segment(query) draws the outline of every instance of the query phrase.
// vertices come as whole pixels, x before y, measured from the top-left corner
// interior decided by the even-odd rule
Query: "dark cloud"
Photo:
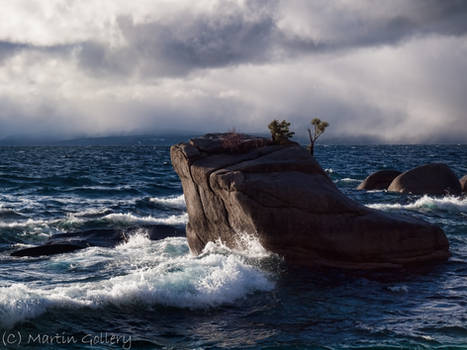
[[[369,45],[381,43],[394,43],[409,37],[416,35],[428,35],[432,34],[461,36],[467,33],[467,2],[462,0],[416,0],[411,2],[410,12],[392,17],[389,17],[380,23],[376,22],[372,24],[371,28],[367,31],[367,35],[362,35],[362,43]]]
[[[51,57],[66,57],[70,55],[77,44],[71,44],[49,45],[35,45],[28,43],[19,42],[3,41],[0,40],[0,63],[6,60],[24,52],[36,52],[43,53]]]
[[[118,26],[126,43],[125,47],[111,48],[105,43],[90,42],[80,45],[79,58],[82,65],[87,69],[102,73],[128,73],[156,76],[176,76],[183,75],[194,69],[220,67],[243,63],[254,63],[268,61],[272,58],[277,28],[272,11],[275,1],[249,1],[244,9],[230,3],[221,2],[212,14],[203,14],[193,17],[189,13],[181,14],[170,22],[152,22],[135,24],[130,16],[120,16],[117,20]]]
[[[7,41],[0,41],[0,62],[14,55],[24,49],[29,47],[28,45],[9,42]]]
[[[304,0],[258,1],[218,1],[213,8],[182,6],[145,16],[130,7],[123,7],[110,15],[105,27],[102,18],[84,35],[61,35],[57,29],[57,37],[37,34],[36,40],[23,37],[0,42],[0,79],[4,96],[0,96],[0,137],[28,130],[35,135],[95,135],[154,132],[180,129],[199,132],[227,130],[233,127],[246,131],[261,131],[272,118],[289,119],[297,132],[305,132],[310,118],[315,115],[332,122],[326,136],[347,138],[365,134],[369,137],[388,142],[417,142],[458,139],[467,134],[466,109],[467,72],[465,39],[467,32],[467,0],[395,0],[383,2],[372,0],[352,1]],[[21,58],[10,67],[8,60],[16,55]],[[87,23],[85,14],[74,23]],[[65,15],[58,23],[67,23]]]
[[[434,34],[445,35],[464,35],[467,31],[467,2],[454,0],[415,0],[410,2],[405,11],[390,12],[383,17],[365,17],[366,12],[356,13],[350,8],[333,9],[330,2],[326,14],[321,14],[313,2],[306,1],[300,9],[312,21],[319,16],[330,16],[327,20],[333,24],[334,31],[324,33],[323,37],[300,36],[279,26],[281,15],[277,1],[250,1],[244,6],[222,3],[212,13],[195,15],[183,12],[171,20],[140,23],[135,23],[130,16],[119,16],[117,23],[127,45],[119,48],[112,48],[105,43],[88,42],[81,45],[79,55],[80,62],[86,69],[99,73],[150,76],[160,77],[185,75],[195,69],[212,68],[248,63],[249,64],[273,62],[289,57],[304,54],[353,49],[361,47],[394,44],[411,37]],[[381,3],[367,0],[369,14]]]
[[[384,15],[371,16],[379,6],[390,4],[390,2],[383,3],[369,0],[361,2],[353,2],[347,7],[332,8],[334,3],[330,2],[324,6],[327,10],[321,15],[329,17],[324,20],[331,25],[331,30],[320,37],[307,37],[292,35],[286,32],[280,32],[281,38],[280,42],[283,47],[299,53],[314,52],[323,52],[337,50],[349,50],[364,47],[386,45],[395,45],[416,36],[436,35],[446,35],[461,36],[467,34],[467,1],[459,0],[415,0],[398,3],[394,2]],[[314,1],[302,1],[299,10],[303,13],[311,15],[309,20],[313,20],[313,13],[317,13],[315,18],[320,16],[322,8],[317,10]],[[362,3],[367,5],[364,11],[358,12],[351,6]]]
[[[0,41],[0,61],[24,50],[37,50],[60,55],[74,53],[82,67],[93,74],[112,76],[151,77],[183,76],[196,69],[215,68],[241,64],[250,64],[276,62],[299,55],[335,51],[345,51],[357,48],[382,45],[393,45],[413,37],[433,34],[462,36],[467,33],[467,0],[413,0],[409,2],[397,2],[383,15],[372,15],[383,4],[370,0],[338,6],[333,2],[299,0],[290,2],[302,16],[312,23],[318,20],[325,21],[329,28],[322,33],[315,35],[299,35],[280,23],[284,16],[281,9],[288,6],[288,2],[249,0],[242,5],[231,2],[220,2],[215,9],[207,13],[181,12],[171,18],[154,21],[135,22],[131,15],[119,16],[116,22],[126,45],[115,46],[105,42],[89,39],[82,42],[71,42],[65,45],[36,46],[31,44]],[[363,10],[356,10],[356,4],[365,5]]]

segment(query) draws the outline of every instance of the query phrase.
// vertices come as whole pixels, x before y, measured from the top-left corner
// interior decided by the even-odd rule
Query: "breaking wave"
[[[99,221],[118,224],[156,224],[179,225],[185,224],[188,220],[188,214],[184,213],[179,215],[173,215],[165,217],[139,216],[129,213],[115,213],[109,214],[99,217],[100,214],[97,211],[93,213],[90,211],[85,214],[81,213],[73,214],[69,214],[65,217],[60,219],[28,219],[16,221],[2,222],[0,220],[0,228],[27,228],[44,229],[52,226],[57,227],[61,227],[73,225],[83,224],[90,221]],[[105,214],[108,211],[104,211],[101,213]]]
[[[167,207],[178,209],[185,209],[186,207],[185,198],[184,200],[184,195],[178,195],[180,196],[160,197],[150,198],[149,201],[155,203],[160,204]]]
[[[188,214],[184,213],[180,215],[172,215],[168,217],[161,217],[161,218],[150,216],[143,216],[145,217],[136,216],[130,213],[120,214],[122,213],[115,213],[113,214],[109,214],[103,217],[102,220],[110,221],[115,223],[134,224],[158,224],[177,225],[186,224],[188,220]]]
[[[135,304],[153,304],[189,309],[209,308],[232,303],[254,292],[264,292],[271,291],[275,285],[273,273],[260,269],[261,261],[271,255],[259,245],[257,240],[246,237],[241,238],[246,244],[247,250],[237,251],[231,250],[220,243],[209,243],[201,254],[196,257],[191,255],[185,238],[172,237],[157,241],[151,241],[142,231],[130,237],[129,241],[111,250],[93,247],[76,253],[63,255],[48,261],[52,265],[57,262],[69,268],[83,264],[87,268],[91,266],[104,263],[106,269],[124,271],[123,275],[91,282],[65,281],[51,285],[35,281],[28,284],[16,283],[0,286],[0,326],[8,328],[21,321],[39,316],[53,308],[78,308],[82,307],[103,308],[107,305],[130,307]]]
[[[352,178],[343,178],[337,181],[342,182],[360,182],[363,180],[360,180]]]
[[[457,197],[453,196],[439,197],[432,197],[425,195],[412,203],[404,204],[394,203],[390,204],[382,203],[376,203],[367,205],[368,207],[376,209],[389,210],[395,209],[396,210],[403,209],[421,211],[442,211],[463,213],[467,213],[467,197]]]

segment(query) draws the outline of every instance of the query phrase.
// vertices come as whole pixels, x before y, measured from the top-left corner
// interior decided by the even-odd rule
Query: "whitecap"
[[[378,209],[386,210],[397,209],[404,209],[422,211],[431,211],[438,210],[459,213],[467,213],[467,197],[462,198],[462,197],[449,196],[443,197],[432,197],[425,195],[412,203],[405,204],[393,203],[392,204],[380,203],[368,204],[367,206],[371,208]]]
[[[28,218],[30,219],[25,220],[6,222],[1,222],[0,220],[0,228],[10,228],[23,227],[48,226],[51,222],[51,221],[40,219],[34,219]]]
[[[130,213],[115,213],[106,215],[101,219],[117,223],[131,224],[135,223],[140,224],[158,224],[177,225],[186,224],[188,221],[188,214],[184,213],[179,215],[173,215],[166,217],[160,217],[146,216],[142,217],[134,215]]]
[[[149,201],[155,203],[168,207],[178,209],[185,209],[186,207],[185,199],[183,193],[182,195],[176,196],[164,197],[160,197],[150,198]]]
[[[263,271],[258,264],[251,264],[245,257],[248,251],[243,251],[243,255],[225,249],[222,245],[214,243],[208,245],[201,255],[195,257],[191,255],[185,238],[172,237],[157,241],[150,241],[143,231],[132,237],[125,243],[112,250],[106,250],[107,254],[102,254],[104,248],[91,248],[50,260],[51,265],[57,259],[76,269],[83,263],[88,268],[91,263],[105,262],[109,271],[123,272],[119,276],[84,282],[72,280],[47,285],[42,281],[31,281],[28,285],[17,283],[0,287],[0,326],[9,327],[26,319],[34,318],[53,308],[74,308],[89,307],[99,309],[111,304],[117,306],[146,305],[161,305],[182,308],[199,309],[215,307],[226,304],[232,304],[254,292],[270,292],[275,286],[274,278],[270,272]]]
[[[344,178],[337,181],[344,182],[361,182],[362,180],[355,179],[351,178]]]
[[[100,207],[98,208],[91,208],[80,211],[77,212],[72,214],[75,217],[92,217],[101,216],[106,214],[111,210],[105,207]]]

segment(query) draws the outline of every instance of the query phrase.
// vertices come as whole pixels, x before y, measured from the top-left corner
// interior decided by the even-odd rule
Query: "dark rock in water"
[[[396,170],[380,170],[368,176],[357,188],[359,190],[383,190],[388,188],[391,183],[397,176],[401,174],[401,172]]]
[[[126,241],[126,235],[125,231],[121,230],[113,229],[97,229],[93,230],[89,230],[69,233],[62,233],[53,235],[45,244],[60,244],[65,242],[74,244],[82,246],[83,248],[92,246],[107,247],[112,247],[122,242]]]
[[[414,263],[422,263],[447,259],[450,255],[448,241],[444,233],[439,227],[414,218],[381,212],[362,206],[342,194],[307,150],[296,144],[282,145],[271,145],[259,138],[241,135],[241,140],[248,140],[250,145],[259,144],[234,154],[222,146],[226,134],[213,134],[170,147],[172,163],[182,182],[189,218],[186,232],[189,245],[193,253],[200,253],[208,242],[220,239],[230,247],[239,247],[238,238],[243,233],[257,235],[264,247],[285,257],[287,262],[311,266],[321,265],[348,268],[375,268],[398,267]]]
[[[11,256],[24,257],[26,256],[31,257],[35,257],[48,255],[52,255],[71,252],[87,247],[78,244],[66,243],[49,243],[40,246],[22,249],[11,253]]]
[[[396,177],[392,182],[388,188],[388,191],[417,194],[443,195],[450,194],[457,195],[461,193],[461,187],[457,177],[447,165],[439,163],[433,163],[420,166],[405,172]]]
[[[464,176],[459,180],[461,185],[462,191],[463,192],[467,192],[467,175]]]
[[[139,231],[141,231],[148,235],[151,240],[156,240],[163,239],[167,237],[178,236],[185,236],[184,230],[167,225],[144,225],[137,227],[129,228],[125,230],[109,229],[100,229],[69,233],[63,233],[54,235],[42,245],[35,247],[21,249],[12,253],[11,256],[17,256],[22,257],[27,256],[34,257],[48,255],[52,255],[71,252],[89,247],[95,246],[111,248],[128,240],[128,238]]]

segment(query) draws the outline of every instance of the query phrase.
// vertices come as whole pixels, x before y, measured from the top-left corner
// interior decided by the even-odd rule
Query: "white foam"
[[[255,265],[248,260],[248,249],[238,254],[219,244],[209,244],[203,253],[195,257],[191,255],[185,238],[173,237],[157,241],[150,241],[143,231],[131,237],[128,242],[113,249],[98,248],[94,247],[74,253],[52,258],[48,262],[49,266],[59,263],[72,269],[89,268],[94,264],[106,263],[103,272],[119,271],[120,276],[100,279],[100,281],[82,282],[74,280],[70,273],[70,281],[63,281],[49,285],[42,279],[23,284],[15,283],[0,288],[0,326],[9,327],[20,321],[38,316],[51,308],[59,307],[68,308],[82,307],[101,308],[108,304],[117,305],[154,304],[184,308],[206,308],[235,303],[235,301],[257,291],[271,291],[275,284],[271,275],[259,268],[259,259]],[[260,250],[255,244],[250,244],[253,253],[250,259]]]
[[[18,283],[8,287],[0,287],[0,326],[7,327],[11,327],[16,323],[24,319],[35,317],[46,311],[46,309],[52,305],[51,300],[33,292],[32,289],[23,284]]]
[[[169,207],[179,209],[185,209],[186,207],[185,198],[184,200],[184,195],[180,195],[178,196],[164,197],[160,197],[150,198],[149,200],[154,203],[160,204]]]
[[[43,227],[49,225],[51,221],[39,219],[35,220],[36,219],[27,219],[27,220],[4,222],[0,221],[0,228],[6,228],[27,227],[32,227],[39,226]]]
[[[361,182],[362,180],[355,179],[351,178],[345,178],[338,180],[341,182]]]
[[[98,208],[91,208],[77,212],[72,215],[75,217],[79,217],[94,216],[103,215],[109,212],[111,210],[105,207],[100,207]]]
[[[0,220],[0,228],[32,228],[34,231],[50,227],[55,225],[64,224],[75,224],[84,222],[85,220],[81,218],[75,216],[75,214],[69,213],[65,218],[59,219],[32,219],[13,221],[4,222]]]
[[[378,203],[372,204],[367,205],[368,207],[376,209],[388,210],[395,209],[404,209],[422,211],[428,211],[439,210],[453,212],[460,212],[467,213],[467,198],[457,197],[453,196],[439,197],[432,197],[425,195],[412,203],[406,204],[393,203],[393,204]]]
[[[239,254],[245,255],[249,257],[262,258],[270,256],[272,253],[268,251],[264,248],[260,242],[259,236],[256,234],[249,234],[245,232],[237,233],[235,240],[238,248],[234,249],[233,251]]]
[[[159,218],[151,216],[143,216],[145,217],[136,216],[130,213],[116,213],[112,214],[109,214],[103,217],[103,219],[108,221],[120,223],[128,223],[151,224],[162,224],[173,225],[186,224],[188,220],[188,214],[184,213],[180,215],[172,215],[168,217],[163,217]]]
[[[5,222],[0,220],[0,228],[6,228],[27,227],[40,228],[49,227],[54,225],[67,224],[78,224],[86,222],[88,219],[82,217],[88,215],[97,215],[102,212],[105,213],[106,209],[91,209],[89,210],[83,211],[76,213],[68,213],[65,218],[57,219],[31,219]],[[112,213],[104,216],[100,219],[111,222],[119,223],[152,224],[160,224],[175,225],[186,224],[188,220],[188,214],[184,213],[179,215],[172,215],[167,217],[139,216],[129,213]]]

